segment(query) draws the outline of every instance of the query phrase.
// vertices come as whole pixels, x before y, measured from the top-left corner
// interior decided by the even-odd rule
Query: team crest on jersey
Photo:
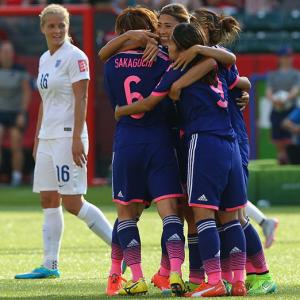
[[[78,60],[78,64],[80,72],[87,72],[88,70],[88,65],[86,60]]]
[[[61,60],[57,60],[55,64],[55,68],[58,68],[61,63]]]

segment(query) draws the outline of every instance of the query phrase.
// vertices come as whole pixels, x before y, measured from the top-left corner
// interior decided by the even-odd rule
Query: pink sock
[[[207,274],[208,278],[208,283],[211,285],[216,285],[221,279],[221,272],[215,272]]]
[[[114,274],[121,275],[121,266],[122,260],[120,260],[112,259],[110,273],[110,275]]]
[[[247,274],[251,273],[255,274],[256,273],[256,269],[249,260],[248,262],[247,260],[246,265],[246,272]]]
[[[131,270],[132,274],[132,280],[135,281],[139,280],[139,279],[144,277],[143,274],[142,270],[141,265],[139,262],[138,264],[134,264],[129,266]]]
[[[227,272],[222,272],[222,279],[226,280],[227,282],[232,283],[233,281],[233,275],[231,271]]]
[[[177,272],[181,277],[182,273],[181,270],[181,266],[183,262],[181,259],[175,258],[171,258],[170,261],[170,266],[171,268],[170,272]]]
[[[161,275],[167,277],[169,277],[170,273],[170,269],[167,269],[162,266],[160,266],[159,273]]]
[[[233,283],[235,283],[239,281],[244,282],[245,278],[244,280],[244,270],[236,270],[234,271],[233,272]]]

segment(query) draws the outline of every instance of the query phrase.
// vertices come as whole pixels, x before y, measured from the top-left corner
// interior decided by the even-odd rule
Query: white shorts
[[[60,138],[58,139],[40,139],[37,150],[35,167],[34,171],[33,192],[50,191],[57,191],[63,195],[81,195],[86,194],[87,188],[87,166],[79,167],[74,163],[72,153],[72,138]],[[86,154],[88,152],[88,138],[84,138],[82,139]]]

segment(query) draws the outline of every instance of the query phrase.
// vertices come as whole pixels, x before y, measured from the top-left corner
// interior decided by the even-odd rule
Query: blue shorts
[[[250,141],[245,139],[238,142],[240,152],[242,163],[243,173],[246,186],[247,186],[249,174],[248,166],[249,162],[249,142]]]
[[[193,134],[190,139],[189,145],[188,164],[188,172],[187,185],[189,201],[189,206],[201,207],[216,210],[224,210],[228,211],[235,210],[245,206],[247,202],[246,190],[242,168],[241,158],[237,142],[218,137],[218,136],[202,134]]]
[[[184,196],[181,188],[179,176],[179,171],[174,149],[170,146],[157,144],[135,144],[116,150],[113,155],[112,170],[112,181],[113,201],[122,204],[127,205],[133,202],[142,203],[149,203],[153,200],[158,201],[165,199]]]

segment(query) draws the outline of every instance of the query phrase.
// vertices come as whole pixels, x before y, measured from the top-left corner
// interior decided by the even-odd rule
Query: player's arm
[[[36,155],[39,139],[38,137],[41,126],[41,124],[43,116],[43,103],[41,100],[39,107],[37,122],[36,126],[34,142],[33,152],[32,153],[34,160],[36,160]]]
[[[146,98],[140,100],[133,103],[129,105],[120,106],[116,106],[115,113],[115,119],[118,120],[123,116],[126,116],[150,111],[154,109],[154,107],[164,99],[167,93],[164,93],[160,95],[155,94],[155,95],[152,94]]]
[[[169,97],[173,100],[179,100],[180,94],[182,89],[190,85],[198,80],[202,78],[208,73],[216,67],[216,62],[214,59],[210,58],[204,58],[201,62],[195,65],[176,81],[172,84],[171,90],[169,92]]]
[[[72,87],[75,99],[74,110],[74,121],[73,140],[72,149],[73,159],[76,165],[82,167],[87,161],[87,154],[85,153],[83,144],[81,139],[81,135],[83,130],[86,118],[87,110],[88,88],[89,79],[83,79],[72,84]]]
[[[236,58],[234,54],[221,48],[214,48],[206,46],[200,45],[195,45],[179,54],[178,58],[175,61],[172,65],[173,65],[174,69],[179,69],[177,68],[185,69],[190,62],[198,55],[201,55],[205,57],[209,57],[214,59],[222,64],[226,65],[230,65],[235,64],[236,60]]]
[[[112,56],[121,51],[124,51],[134,49],[138,47],[146,47],[148,41],[152,41],[148,43],[154,43],[158,37],[157,35],[149,31],[143,30],[130,30],[116,37],[110,41],[104,46],[100,50],[98,53],[99,58],[103,61],[107,60]],[[146,54],[149,55],[149,53]]]
[[[236,84],[233,86],[236,88],[238,88],[249,93],[249,92],[251,88],[251,84],[248,78],[243,76],[242,77],[238,77],[237,80]]]

